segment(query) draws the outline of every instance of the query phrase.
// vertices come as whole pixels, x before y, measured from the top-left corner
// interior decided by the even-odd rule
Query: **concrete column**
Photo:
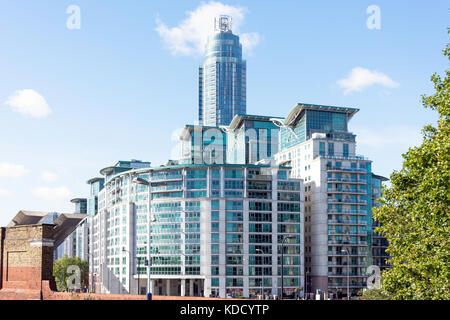
[[[190,297],[194,296],[194,281],[193,279],[189,279],[189,296],[192,296]]]
[[[151,280],[150,283],[150,288],[151,288],[150,292],[153,294],[155,294],[154,290],[155,288],[155,280]]]
[[[171,281],[172,280],[168,279],[166,281],[166,295],[169,296],[171,295]]]
[[[180,289],[181,289],[180,295],[183,296],[187,295],[185,294],[186,292],[185,293],[186,289],[186,281],[185,279],[181,279],[181,285]]]

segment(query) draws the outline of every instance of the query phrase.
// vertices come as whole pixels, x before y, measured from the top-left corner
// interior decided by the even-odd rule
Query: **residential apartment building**
[[[100,170],[105,180],[104,188],[98,192],[98,212],[90,218],[92,265],[96,291],[108,293],[145,293],[147,289],[147,249],[151,250],[151,290],[155,295],[207,296],[255,296],[263,290],[266,294],[279,295],[281,286],[281,247],[283,247],[283,272],[285,295],[290,294],[304,287],[303,234],[303,184],[301,180],[289,178],[289,167],[273,167],[266,165],[237,165],[173,164],[154,168],[133,169],[113,166]],[[136,177],[150,181],[151,188],[133,183]],[[148,236],[149,217],[151,227],[150,244]]]
[[[372,225],[372,254],[373,264],[379,266],[381,271],[389,267],[386,261],[389,257],[389,253],[385,252],[388,247],[388,243],[387,239],[375,231],[375,229],[382,225],[378,222],[374,221]],[[372,203],[374,208],[380,206],[379,199],[382,195],[382,183],[388,181],[388,179],[384,177],[378,175],[372,174]]]
[[[294,107],[286,118],[280,130],[280,151],[275,157],[278,164],[292,166],[291,177],[304,179],[305,205],[305,269],[307,292],[312,293],[321,292],[327,294],[333,298],[345,296],[347,288],[347,275],[349,278],[349,286],[352,296],[366,286],[366,267],[372,264],[372,208],[374,204],[372,196],[372,177],[371,160],[356,154],[356,136],[348,131],[348,122],[359,109],[307,104],[299,104]]]

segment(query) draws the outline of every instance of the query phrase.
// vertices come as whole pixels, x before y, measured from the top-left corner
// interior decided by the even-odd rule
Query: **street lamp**
[[[348,249],[344,249],[346,250],[341,250],[342,254],[343,253],[345,252],[347,256],[347,300],[350,300],[349,285],[349,272],[350,262],[349,258],[350,260]]]
[[[283,300],[284,292],[284,245],[286,240],[289,239],[295,239],[295,236],[291,235],[289,236],[283,236],[282,242],[281,245],[281,300]]]
[[[148,181],[144,179],[138,177],[133,180],[134,184],[148,186],[148,206],[147,237],[148,244],[147,249],[147,259],[148,263],[147,268],[148,268],[147,277],[147,300],[152,300],[151,283],[151,248],[150,238],[151,232],[150,233],[151,221],[151,182]]]
[[[263,278],[264,274],[264,267],[262,270],[261,287],[261,299],[264,300],[264,290],[263,286],[264,276]],[[255,252],[260,252],[260,254],[264,254],[264,251],[260,249],[255,249]]]
[[[306,299],[309,299],[309,290],[310,288],[308,286],[309,281],[308,279],[309,275],[309,271],[306,271],[305,287],[305,291]]]

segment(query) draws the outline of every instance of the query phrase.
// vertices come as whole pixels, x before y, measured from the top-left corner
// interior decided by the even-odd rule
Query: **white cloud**
[[[243,22],[247,9],[242,7],[236,7],[212,1],[212,2],[202,4],[193,11],[189,11],[186,13],[188,17],[180,22],[178,26],[170,28],[158,18],[156,19],[157,26],[156,30],[166,44],[173,55],[179,54],[186,55],[190,55],[203,54],[207,40],[208,35],[214,32],[214,18],[219,15],[228,15],[232,17],[232,29],[234,34],[239,34],[239,29]],[[243,33],[240,37],[244,52],[249,53],[259,43],[260,37],[258,33]]]
[[[41,176],[44,181],[49,182],[54,182],[58,180],[59,178],[59,176],[57,174],[50,171],[45,170],[41,172]]]
[[[25,169],[25,167],[21,165],[14,164],[5,162],[0,162],[0,178],[19,178],[29,173],[29,170]]]
[[[4,188],[0,188],[0,197],[4,196],[8,196],[9,195],[9,191],[8,190]]]
[[[32,190],[31,191],[33,195],[41,199],[52,202],[60,202],[69,201],[70,199],[71,193],[67,187],[63,186],[59,187],[54,187],[56,188],[47,187],[38,187]]]
[[[399,87],[399,83],[395,82],[388,76],[382,73],[375,70],[372,71],[361,67],[354,67],[351,71],[347,78],[340,79],[337,83],[340,87],[344,89],[344,96],[352,92],[359,92],[373,85],[380,85],[384,87],[391,88]]]
[[[35,118],[42,118],[47,116],[51,114],[51,110],[43,96],[31,89],[24,89],[22,90],[16,90],[8,99],[5,104],[11,107],[14,112],[18,112],[23,115]]]
[[[418,127],[409,125],[395,125],[397,126],[373,127],[354,127],[352,131],[357,135],[357,144],[362,147],[380,149],[385,149],[393,147],[401,152],[406,152],[409,147],[419,145],[422,141],[422,135],[421,133],[422,127]]]

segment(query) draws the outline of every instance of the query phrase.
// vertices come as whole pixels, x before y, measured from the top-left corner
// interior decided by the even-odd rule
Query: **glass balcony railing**
[[[247,177],[247,179],[252,180],[270,180],[272,179],[272,175],[256,174],[248,174]]]
[[[339,261],[328,261],[328,266],[331,267],[347,267],[347,262],[345,261],[337,262]],[[366,267],[367,265],[367,263],[365,262],[353,262],[351,261],[349,265],[351,267]]]
[[[367,214],[367,211],[363,210],[345,210],[331,209],[327,209],[327,213],[348,214]]]
[[[347,253],[341,251],[337,251],[336,250],[332,251],[327,251],[328,255],[339,256],[347,256]],[[350,251],[349,254],[351,256],[367,256],[368,253],[364,251]]]
[[[330,171],[334,171],[351,172],[357,172],[366,173],[367,171],[367,169],[363,168],[357,168],[345,167],[327,166],[327,170]]]
[[[328,224],[337,224],[354,225],[367,225],[367,221],[363,220],[358,221],[354,220],[349,220],[343,219],[345,220],[328,219]]]
[[[158,175],[152,176],[152,182],[159,181],[176,180],[180,180],[184,177],[180,174],[171,174],[169,175]]]
[[[352,246],[359,245],[363,246],[367,245],[367,241],[359,241],[341,240],[328,240],[328,244],[335,245],[347,245]]]
[[[366,180],[362,179],[357,179],[341,178],[337,178],[327,177],[327,181],[329,182],[333,182],[356,183],[361,183],[366,184],[367,182]]]
[[[358,194],[367,194],[367,191],[363,189],[343,189],[329,188],[328,187],[327,192],[337,193],[341,193]]]
[[[331,235],[367,235],[367,231],[355,230],[328,230],[328,234]]]
[[[328,203],[344,203],[355,204],[359,204],[366,205],[367,203],[367,201],[366,200],[348,199],[343,199],[329,198],[327,199]]]
[[[347,277],[347,272],[345,271],[341,272],[328,272],[328,276],[337,277]],[[360,273],[350,273],[349,275],[350,279],[352,277],[362,277],[366,278],[368,276]],[[344,285],[346,285],[345,283]]]

